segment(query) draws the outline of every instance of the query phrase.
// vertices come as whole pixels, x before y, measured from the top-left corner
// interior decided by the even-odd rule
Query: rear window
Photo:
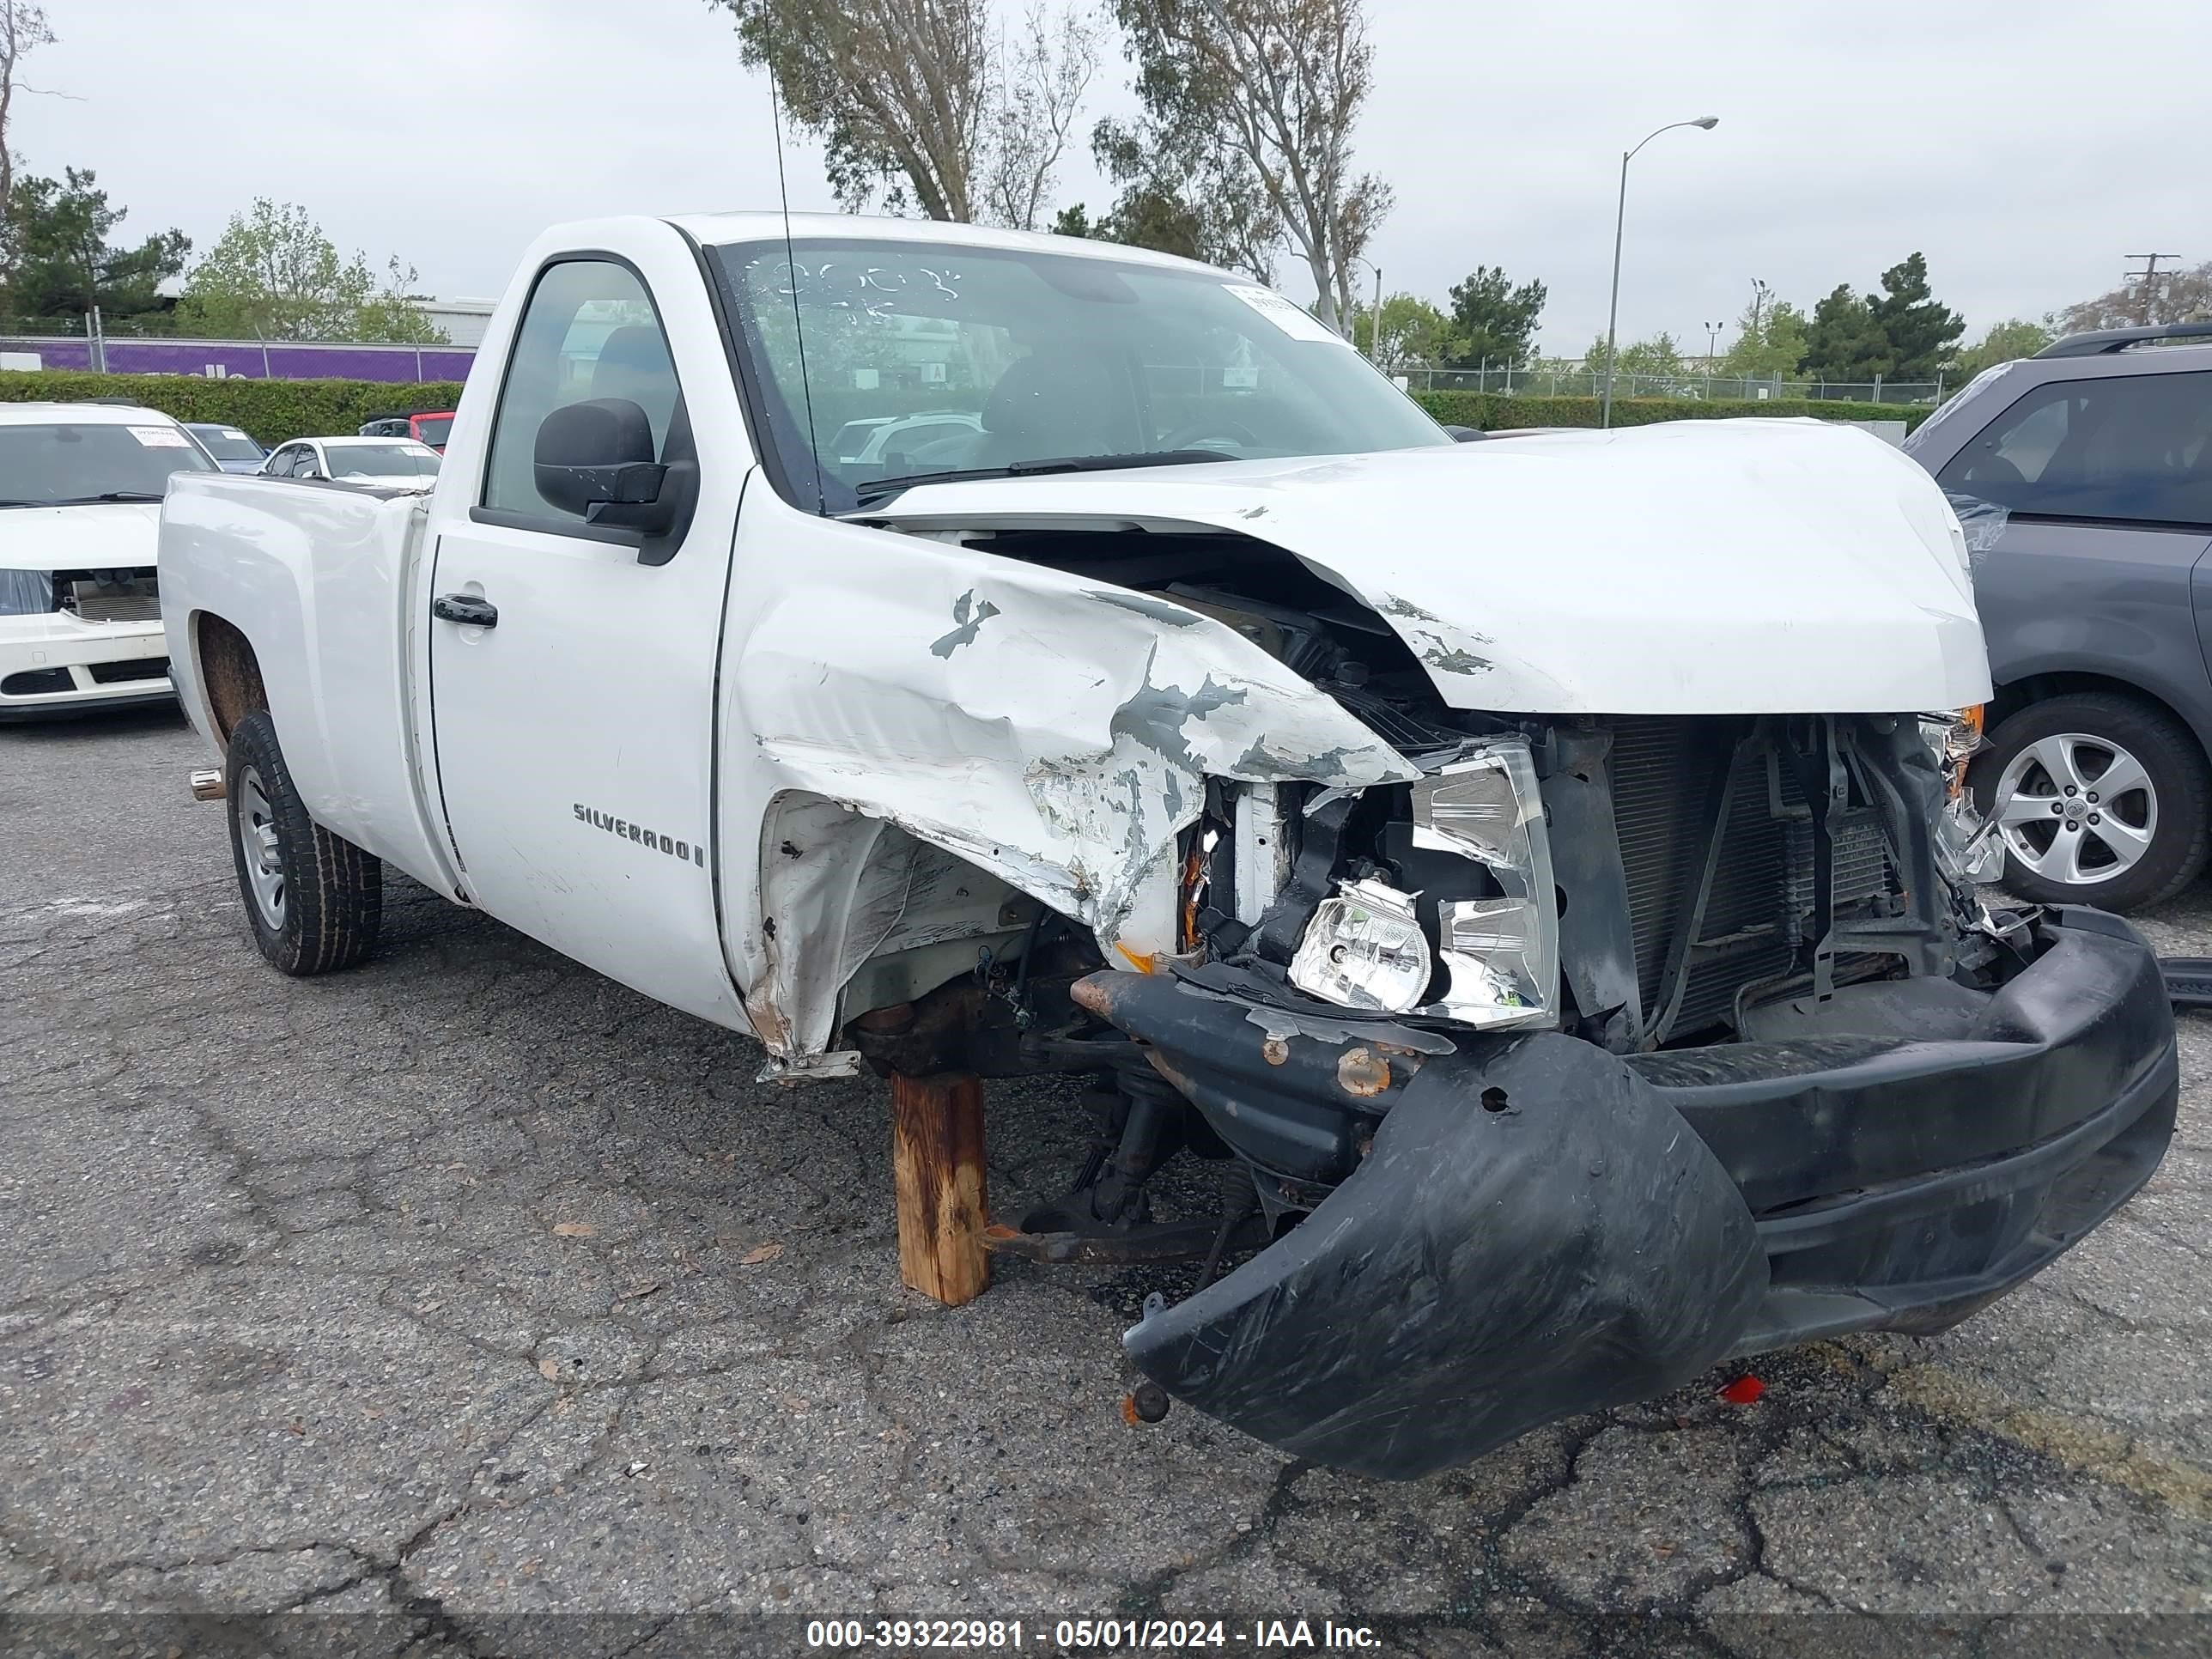
[[[440,456],[416,445],[387,445],[329,446],[325,451],[330,469],[333,477],[435,477],[440,469]]]
[[[196,425],[191,428],[202,443],[218,460],[260,461],[265,454],[259,445],[240,428]]]
[[[173,472],[216,471],[215,465],[176,424],[148,422],[142,424],[58,422],[35,425],[0,424],[0,508],[92,503],[107,497],[160,501]]]
[[[1942,469],[1938,478],[1947,488],[2002,504],[2017,515],[2128,522],[2212,524],[2212,373],[2191,372],[2094,379],[2048,385],[2029,392],[1995,419]]]
[[[416,422],[416,434],[419,441],[433,447],[441,447],[446,444],[453,422],[452,416],[425,416]]]

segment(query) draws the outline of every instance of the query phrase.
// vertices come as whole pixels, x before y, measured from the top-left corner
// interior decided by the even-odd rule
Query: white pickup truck
[[[2178,1085],[2172,1024],[2153,956],[2125,923],[2087,911],[1991,908],[1971,879],[1980,847],[1960,782],[1989,681],[1959,526],[1924,473],[1875,438],[1808,422],[1706,422],[1459,444],[1300,307],[1228,273],[1111,245],[916,222],[741,216],[575,223],[536,244],[491,323],[428,497],[209,474],[179,477],[161,514],[162,608],[184,706],[218,755],[245,912],[269,961],[293,975],[344,968],[374,948],[385,864],[651,996],[764,1043],[771,1075],[1084,1073],[1109,1085],[1113,1137],[1061,1202],[991,1241],[1052,1260],[1206,1259],[1196,1291],[1129,1331],[1127,1355],[1165,1392],[1300,1455],[1389,1477],[1460,1462],[1548,1418],[1652,1395],[1729,1358],[1849,1328],[1941,1329],[2047,1264],[2146,1180],[2170,1139]],[[1183,1149],[1233,1172],[1219,1215],[1156,1215],[1150,1174]],[[878,446],[841,456],[836,434],[929,412]]]

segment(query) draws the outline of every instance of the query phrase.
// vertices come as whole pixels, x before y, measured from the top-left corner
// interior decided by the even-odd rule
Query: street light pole
[[[1653,131],[1622,157],[1616,224],[1616,234],[1607,339],[1607,357],[1601,427],[1609,428],[1614,378],[1618,301],[1625,218],[1626,190],[1629,162],[1636,153],[1662,132],[1679,127],[1692,126],[1708,131],[1717,125],[1717,117],[1709,116],[1671,123]]]

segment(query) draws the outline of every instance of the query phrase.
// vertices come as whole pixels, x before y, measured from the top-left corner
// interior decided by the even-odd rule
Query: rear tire
[[[2165,713],[2132,698],[2106,692],[2062,695],[2030,705],[1999,724],[1973,762],[1970,777],[1977,806],[1984,816],[1996,816],[2006,854],[2004,884],[2013,893],[2034,902],[2083,904],[2122,913],[2170,897],[2194,879],[2206,864],[2212,785],[2204,753],[2189,732]]]
[[[240,719],[232,731],[225,766],[230,834],[242,903],[258,949],[271,964],[288,975],[307,976],[353,966],[371,953],[381,924],[381,861],[313,823],[297,793],[267,711],[256,709]]]

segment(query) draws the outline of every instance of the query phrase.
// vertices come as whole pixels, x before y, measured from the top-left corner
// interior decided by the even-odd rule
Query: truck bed
[[[211,473],[178,475],[163,505],[160,533],[163,618],[180,700],[191,720],[220,755],[228,738],[208,701],[200,661],[200,617],[223,617],[253,640],[270,709],[299,790],[315,821],[446,895],[458,897],[457,872],[440,824],[428,710],[417,708],[411,687],[427,682],[425,531],[428,496],[419,492]]]

